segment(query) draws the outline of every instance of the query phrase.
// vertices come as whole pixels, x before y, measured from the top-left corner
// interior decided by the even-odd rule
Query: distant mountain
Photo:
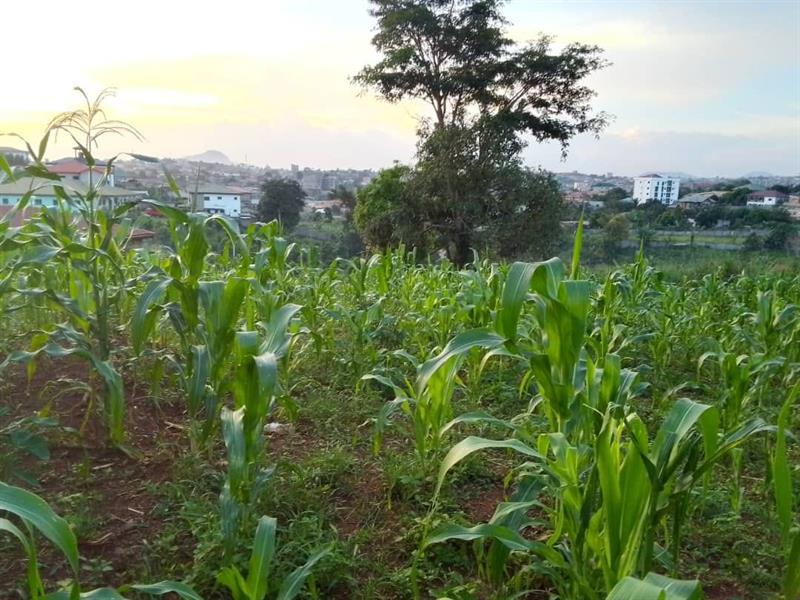
[[[192,161],[197,162],[216,163],[229,165],[233,162],[222,152],[214,150],[209,150],[199,154],[182,157],[182,160]]]
[[[763,171],[751,171],[753,172],[746,173],[744,176],[745,178],[758,177],[771,177],[775,176],[771,173]]]

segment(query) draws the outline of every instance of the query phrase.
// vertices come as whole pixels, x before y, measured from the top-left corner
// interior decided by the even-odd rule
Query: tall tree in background
[[[364,248],[362,239],[354,224],[354,213],[356,206],[356,191],[340,185],[329,193],[329,199],[334,200],[339,200],[342,206],[344,217],[344,222],[340,239],[340,255],[345,257],[354,256],[362,252]]]
[[[340,202],[343,209],[346,222],[351,224],[356,203],[356,192],[352,189],[340,185],[328,193],[328,200],[337,200]]]
[[[366,67],[354,78],[357,83],[375,90],[390,103],[410,98],[428,102],[434,116],[420,123],[417,169],[424,174],[422,188],[429,196],[419,205],[431,210],[420,218],[439,234],[440,242],[454,261],[461,263],[468,259],[475,228],[491,222],[497,205],[506,203],[500,196],[516,176],[515,191],[526,188],[519,154],[525,145],[523,135],[539,141],[556,140],[561,144],[564,155],[573,136],[584,132],[599,133],[607,123],[607,116],[593,113],[589,104],[595,93],[581,82],[590,74],[605,65],[599,47],[573,43],[554,53],[551,38],[546,36],[520,47],[505,34],[506,23],[500,12],[502,0],[371,0],[371,13],[378,22],[373,44],[383,57],[378,63]]]
[[[306,195],[299,183],[295,180],[285,179],[267,179],[261,186],[262,196],[258,204],[257,213],[259,219],[266,222],[274,220],[278,220],[288,232],[298,224]]]

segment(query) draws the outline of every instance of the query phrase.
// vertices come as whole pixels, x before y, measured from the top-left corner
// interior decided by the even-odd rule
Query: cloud
[[[4,80],[14,84],[9,93],[0,94],[0,131],[18,131],[35,140],[50,116],[77,104],[71,87],[79,83],[94,90],[115,84],[120,94],[108,105],[112,116],[129,120],[147,135],[146,148],[127,140],[113,140],[102,151],[135,150],[161,155],[182,155],[213,147],[255,162],[379,166],[413,155],[416,118],[429,112],[420,103],[389,104],[360,93],[348,78],[376,57],[370,41],[374,24],[364,0],[261,0],[227,0],[223,10],[160,0],[139,0],[134,8],[126,4],[85,0],[80,11],[58,0],[13,4],[14,23],[36,23],[37,43],[30,43],[30,27],[8,27],[3,36],[6,46],[25,50],[4,66]],[[505,6],[515,39],[528,40],[540,31],[555,34],[560,44],[576,41],[601,45],[614,65],[592,76],[589,83],[598,93],[594,107],[617,115],[614,127],[598,141],[586,137],[575,140],[567,163],[560,163],[558,147],[532,146],[526,155],[552,168],[577,168],[635,173],[641,170],[660,169],[729,173],[759,169],[798,173],[800,38],[800,4],[783,2],[534,2],[518,0]],[[68,143],[52,149],[52,154],[69,153]]]
[[[181,156],[208,149],[222,150],[235,162],[287,167],[291,163],[321,168],[381,168],[391,165],[394,160],[406,162],[412,159],[414,151],[413,138],[398,136],[386,131],[377,130],[348,131],[315,126],[304,121],[287,120],[282,122],[264,123],[219,123],[201,129],[192,126],[176,125],[158,129],[148,140],[141,152],[169,156]]]
[[[526,162],[533,166],[538,165],[554,171],[612,172],[624,175],[635,175],[650,171],[678,171],[700,176],[738,176],[750,171],[762,170],[784,175],[800,175],[800,138],[792,135],[764,135],[760,136],[728,135],[710,132],[660,132],[636,130],[617,134],[604,134],[599,139],[583,136],[576,138],[571,145],[567,160],[562,162],[559,155],[561,149],[555,144],[530,145],[525,152]]]

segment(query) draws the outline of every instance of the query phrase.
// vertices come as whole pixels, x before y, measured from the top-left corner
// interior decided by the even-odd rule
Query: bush
[[[759,251],[762,247],[762,241],[760,237],[753,231],[746,239],[742,247],[745,252]]]
[[[612,247],[616,248],[624,241],[628,239],[630,228],[629,222],[626,216],[622,214],[619,214],[610,219],[606,224],[604,228],[604,236],[606,244]]]
[[[787,248],[789,239],[793,233],[793,229],[791,225],[787,223],[781,223],[772,228],[770,232],[765,239],[763,245],[765,249],[777,251],[785,251]]]

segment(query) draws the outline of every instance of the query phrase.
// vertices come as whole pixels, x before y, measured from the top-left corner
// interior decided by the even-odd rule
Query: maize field
[[[19,225],[0,224],[0,598],[171,598],[471,599],[654,600],[800,597],[799,454],[796,435],[800,414],[800,270],[708,274],[698,279],[668,280],[640,253],[633,263],[603,274],[582,269],[580,227],[570,259],[498,264],[477,257],[463,268],[417,255],[409,248],[327,264],[286,240],[277,221],[240,229],[223,218],[151,203],[171,229],[170,244],[146,249],[127,245],[139,206],[99,207],[91,190],[85,197],[59,188],[59,206]],[[31,175],[47,176],[42,165],[32,165]]]

